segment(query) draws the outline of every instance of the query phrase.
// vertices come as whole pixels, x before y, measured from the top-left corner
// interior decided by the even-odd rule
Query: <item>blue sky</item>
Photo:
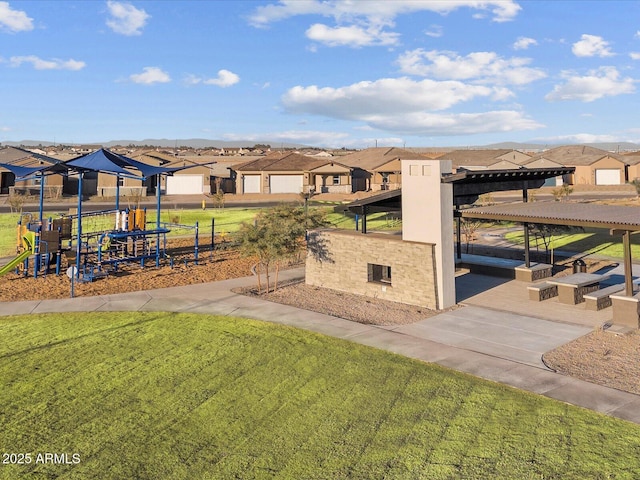
[[[89,143],[122,140],[206,138],[216,140],[303,144],[331,148],[364,148],[376,145],[418,147],[480,145],[504,141],[549,143],[640,142],[640,111],[637,92],[640,75],[640,1],[510,1],[506,0],[378,1],[289,0],[285,1],[109,1],[0,1],[0,142],[32,139],[62,143]]]

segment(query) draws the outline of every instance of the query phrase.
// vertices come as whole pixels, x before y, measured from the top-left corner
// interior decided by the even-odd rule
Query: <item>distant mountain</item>
[[[268,140],[256,141],[229,141],[202,139],[154,139],[132,140],[113,140],[105,142],[87,142],[83,144],[92,145],[101,145],[105,147],[122,146],[154,146],[166,148],[184,147],[197,148],[245,148],[252,147],[257,144],[269,145],[273,148],[306,148],[306,145],[289,143],[276,142],[272,142]],[[33,140],[24,140],[17,142],[2,142],[3,145],[14,146],[51,146],[56,145],[52,142]]]
[[[106,147],[121,146],[153,146],[165,148],[187,147],[192,148],[250,148],[257,144],[270,145],[273,149],[282,148],[309,148],[309,145],[275,142],[267,140],[253,141],[228,141],[195,138],[191,139],[154,139],[132,140],[114,140],[106,142],[91,142],[85,144],[92,145],[101,145]],[[510,149],[534,152],[541,151],[563,145],[569,145],[573,143],[534,143],[502,142],[492,144],[461,147],[430,147],[430,149],[462,150],[467,149]],[[627,142],[583,143],[585,145],[611,152],[640,151],[640,144]],[[55,145],[51,142],[36,140],[23,140],[18,142],[2,142],[2,145],[11,146],[27,146],[34,147],[41,146],[45,147]]]

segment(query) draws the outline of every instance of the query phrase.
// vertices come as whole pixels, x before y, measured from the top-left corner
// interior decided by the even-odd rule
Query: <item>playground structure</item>
[[[155,227],[148,225],[146,209],[134,208],[134,209],[87,212],[80,217],[76,214],[63,215],[55,219],[50,218],[40,222],[31,222],[32,214],[21,215],[17,228],[17,256],[0,268],[0,275],[15,271],[26,276],[33,273],[34,278],[54,272],[59,276],[65,263],[68,267],[67,274],[77,274],[77,280],[81,282],[93,281],[117,270],[121,264],[139,264],[142,268],[150,260],[154,260],[155,267],[160,266],[161,260],[167,260],[173,268],[174,259],[167,253],[167,234],[176,229],[192,232],[194,236],[194,263],[198,265],[199,237],[198,222],[194,225],[186,225],[157,221]],[[78,221],[84,223],[86,229],[79,238],[73,233]],[[79,271],[73,265],[80,254]]]
[[[173,167],[153,166],[102,149],[66,162],[51,163],[49,157],[46,165],[32,168],[8,164],[0,164],[16,175],[17,181],[38,177],[40,185],[40,200],[38,221],[23,224],[22,217],[18,227],[18,255],[0,269],[0,275],[21,267],[26,276],[29,269],[29,259],[33,256],[33,277],[49,273],[50,265],[55,264],[56,275],[60,273],[62,256],[66,257],[69,267],[66,272],[71,281],[71,296],[74,297],[74,282],[92,281],[113,271],[117,271],[119,264],[139,262],[143,268],[146,260],[154,258],[156,267],[160,265],[160,259],[168,259],[173,267],[173,260],[166,254],[166,235],[171,231],[170,224],[161,222],[161,175],[169,175],[189,167]],[[78,205],[74,214],[47,221],[43,220],[43,206],[45,177],[50,174],[78,175]],[[157,203],[155,227],[147,228],[146,211],[139,209],[121,211],[119,207],[119,192],[120,178],[132,178],[143,180],[156,175],[156,189]],[[82,214],[83,175],[88,172],[100,172],[117,176],[115,210]],[[96,215],[114,215],[110,225],[98,231],[83,232],[83,222]],[[194,253],[195,262],[198,263],[198,223],[194,227],[183,225],[177,227],[191,229],[195,232]]]

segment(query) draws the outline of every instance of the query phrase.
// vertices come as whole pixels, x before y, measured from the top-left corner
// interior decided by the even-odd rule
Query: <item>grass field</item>
[[[0,465],[0,478],[131,479],[267,479],[561,479],[636,478],[640,467],[640,426],[378,350],[282,326],[236,318],[164,313],[70,313],[0,318],[0,431],[2,452],[30,453],[30,465]],[[38,453],[68,454],[71,465],[36,464]]]
[[[199,232],[203,235],[211,235],[212,219],[215,219],[215,228],[216,234],[232,234],[238,230],[242,222],[251,222],[260,209],[256,208],[225,208],[191,209],[171,208],[167,207],[161,210],[161,222],[194,226],[197,221],[199,225]],[[15,255],[16,251],[17,235],[16,226],[20,216],[16,214],[0,214],[0,257]],[[115,214],[92,216],[83,220],[83,233],[100,232],[112,229],[115,223]],[[399,222],[392,216],[381,212],[368,216],[368,229],[376,230],[400,229]],[[319,208],[327,211],[327,218],[331,225],[337,228],[344,228],[351,229],[355,228],[354,217],[334,212],[331,206],[319,206],[311,208]],[[155,227],[156,217],[156,209],[147,209],[147,222],[150,228]],[[182,228],[171,227],[173,232],[169,235],[192,235],[194,231]],[[47,218],[58,218],[57,214],[47,214]],[[33,215],[35,221],[38,215]],[[73,233],[76,229],[74,222]]]
[[[622,240],[620,236],[611,236],[607,230],[587,228],[582,232],[559,235],[553,235],[550,247],[555,250],[564,250],[574,252],[582,252],[586,254],[594,254],[623,259],[623,253]],[[522,230],[506,233],[505,238],[514,243],[522,245],[524,242],[524,236]],[[637,258],[640,254],[640,235],[631,235],[632,258]],[[535,239],[531,236],[530,241],[531,248],[535,248]],[[539,240],[539,247],[540,251],[544,251],[544,244]]]

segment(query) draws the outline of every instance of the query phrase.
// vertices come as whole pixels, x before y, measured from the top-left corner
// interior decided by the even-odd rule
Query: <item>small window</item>
[[[118,177],[118,186],[122,187],[123,185],[124,187],[124,178],[122,177]]]
[[[338,175],[333,175],[332,181],[333,183],[333,185],[340,185],[340,176]]]
[[[368,264],[368,282],[381,283],[391,285],[392,281],[391,270],[391,266],[380,265],[376,264]]]

